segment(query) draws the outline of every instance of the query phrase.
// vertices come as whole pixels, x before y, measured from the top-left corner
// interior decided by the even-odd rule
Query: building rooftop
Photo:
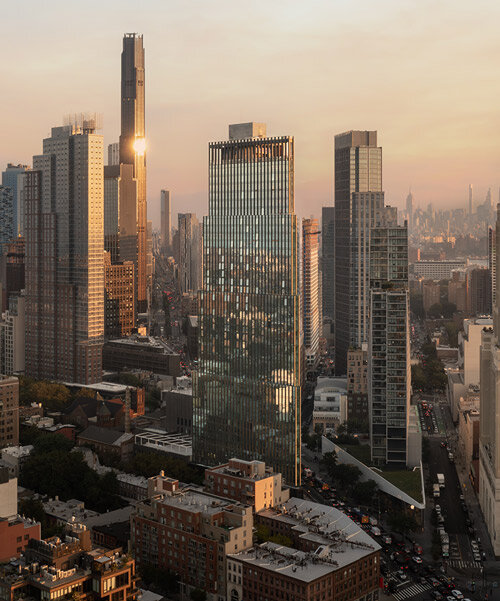
[[[19,459],[29,456],[29,455],[33,449],[33,445],[27,445],[25,446],[11,446],[3,448],[1,451],[2,458],[6,456]]]
[[[380,549],[380,545],[359,526],[344,513],[338,509],[317,503],[292,497],[284,504],[274,509],[268,509],[261,511],[259,515],[287,523],[300,538],[317,543],[319,547],[324,546],[328,547],[328,556],[330,561],[334,562],[339,567],[347,565]]]
[[[93,441],[101,443],[119,446],[122,443],[128,440],[133,439],[134,435],[129,433],[125,433],[114,430],[99,427],[92,425],[79,434],[78,438],[81,439]]]
[[[293,579],[300,580],[304,582],[311,582],[328,574],[334,570],[338,569],[337,565],[329,560],[328,549],[319,547],[316,553],[308,553],[279,545],[271,542],[267,542],[261,545],[234,555],[229,555],[230,558],[275,572]]]
[[[128,346],[134,348],[145,348],[150,351],[172,355],[178,355],[178,353],[164,341],[155,338],[150,336],[144,336],[137,334],[133,334],[127,338],[115,339],[109,341],[108,344]]]
[[[50,499],[43,503],[44,512],[48,515],[66,523],[71,522],[84,522],[89,518],[96,517],[100,515],[99,513],[85,508],[84,502],[75,499],[71,499],[67,501],[62,501],[57,497],[54,499]]]
[[[200,513],[207,515],[214,515],[226,510],[231,510],[236,507],[245,507],[234,501],[229,500],[189,487],[181,490],[172,494],[161,494],[154,497],[155,501],[161,504],[172,507],[178,507],[195,514]],[[143,502],[150,503],[150,500]]]
[[[249,461],[235,458],[231,458],[227,464],[220,465],[206,470],[206,474],[216,473],[221,474],[226,474],[235,477],[241,478],[250,481],[257,481],[271,477],[276,474],[271,467],[266,467],[264,462],[255,460]]]
[[[147,428],[143,431],[135,435],[135,444],[139,446],[149,448],[167,453],[182,455],[187,457],[192,455],[192,437],[184,434],[170,433],[160,430],[152,428]]]

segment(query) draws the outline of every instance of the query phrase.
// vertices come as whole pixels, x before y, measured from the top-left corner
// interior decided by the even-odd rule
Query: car
[[[422,562],[422,558],[417,555],[416,555],[412,557],[413,562],[415,562],[417,564],[421,564]]]
[[[432,591],[431,596],[432,594],[432,598],[436,601],[440,601],[443,599],[443,595],[438,591]]]
[[[435,588],[439,587],[440,586],[440,582],[437,579],[433,577],[434,578],[430,578],[430,584]]]
[[[446,601],[455,601],[455,597],[451,596],[447,596],[446,599]]]
[[[463,599],[464,597],[460,590],[456,589],[455,589],[451,591],[452,594],[454,599]]]
[[[397,573],[398,578],[403,581],[406,581],[408,577],[406,572],[402,569],[399,569]]]

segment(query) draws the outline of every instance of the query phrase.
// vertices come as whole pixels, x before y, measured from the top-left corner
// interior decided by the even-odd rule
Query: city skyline
[[[333,205],[333,135],[351,129],[377,129],[385,149],[384,161],[387,166],[383,183],[387,203],[401,208],[411,185],[415,206],[468,207],[468,184],[473,182],[475,200],[482,202],[490,185],[496,202],[498,186],[496,167],[500,155],[490,134],[499,120],[494,104],[499,83],[489,75],[490,57],[499,46],[493,26],[500,9],[491,2],[481,2],[490,18],[485,20],[483,11],[471,11],[464,2],[454,4],[451,18],[445,3],[441,6],[422,3],[378,3],[376,10],[364,1],[355,15],[344,3],[332,6],[320,1],[307,8],[296,3],[266,7],[260,1],[244,10],[239,3],[216,2],[210,14],[196,20],[197,8],[173,1],[167,10],[153,0],[138,14],[128,1],[116,12],[111,1],[104,9],[103,22],[97,27],[84,26],[94,17],[91,9],[77,18],[86,39],[55,25],[73,14],[73,7],[60,14],[60,3],[52,0],[34,22],[29,15],[17,15],[14,5],[4,8],[14,34],[6,32],[6,58],[0,70],[9,87],[3,97],[4,110],[0,122],[6,143],[0,154],[2,168],[9,162],[26,164],[36,149],[37,140],[47,135],[47,123],[60,122],[63,114],[88,109],[104,113],[105,144],[118,139],[119,44],[123,31],[141,31],[148,47],[148,202],[154,227],[159,228],[159,192],[166,187],[174,194],[173,213],[188,212],[206,215],[207,195],[206,145],[227,122],[241,122],[255,118],[268,122],[270,135],[281,131],[294,136],[297,143],[297,215],[319,217],[321,205]],[[289,91],[285,107],[276,87],[276,74]],[[43,94],[46,78],[51,81],[51,94]],[[446,17],[446,36],[435,34],[440,31]],[[45,36],[47,21],[52,25],[50,37]],[[41,90],[33,107],[33,89]],[[169,36],[164,36],[167,16]]]

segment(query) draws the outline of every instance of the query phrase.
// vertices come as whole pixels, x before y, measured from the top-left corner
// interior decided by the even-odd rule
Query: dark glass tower
[[[362,344],[367,342],[368,334],[369,292],[369,264],[370,230],[375,225],[378,212],[384,205],[384,194],[382,190],[382,149],[377,146],[377,131],[351,131],[335,136],[335,232],[334,236],[335,252],[335,299],[334,303],[335,319],[335,370],[337,375],[347,374],[347,355],[349,348],[361,348]]]
[[[200,302],[199,371],[194,378],[194,457],[197,462],[212,465],[225,462],[232,457],[262,460],[284,474],[288,482],[294,484],[300,482],[300,373],[300,305],[298,289],[298,241],[297,218],[294,212],[294,140],[290,137],[266,138],[264,124],[249,123],[229,126],[229,141],[213,143],[209,145],[209,214],[203,221],[204,274]]]
[[[132,231],[120,223],[120,260],[125,261],[133,261],[136,267],[136,277],[137,311],[142,312],[147,311],[147,213],[146,190],[146,152],[145,129],[145,67],[143,37],[134,33],[126,33],[123,39],[121,82],[121,132],[119,145],[120,163],[134,166],[133,176],[137,183],[137,191],[135,195],[131,193],[119,201],[127,206],[119,208],[126,221],[130,221],[126,216],[135,216],[135,226]]]

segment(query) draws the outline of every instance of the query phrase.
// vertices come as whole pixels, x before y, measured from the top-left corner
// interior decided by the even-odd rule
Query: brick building
[[[9,478],[9,469],[8,468],[0,468],[0,562],[8,561],[12,558],[18,558],[25,549],[30,539],[33,538],[39,539],[41,535],[40,528],[40,523],[30,519],[21,518],[18,514],[17,478]]]
[[[122,461],[127,461],[132,457],[134,448],[134,435],[129,433],[125,433],[107,428],[103,428],[91,425],[78,435],[76,443],[80,446],[87,446],[95,450],[98,454],[107,455],[111,455]]]
[[[340,511],[323,505],[295,498],[291,499],[277,509],[267,509],[256,515],[256,523],[267,527],[271,536],[281,535],[290,538],[293,543],[288,547],[269,542],[254,548],[230,555],[227,562],[227,598],[233,601],[248,601],[292,599],[298,601],[374,601],[378,598],[380,570],[380,546],[357,524]]]
[[[283,503],[289,499],[290,493],[288,488],[284,489],[281,474],[275,472],[262,461],[247,461],[233,458],[226,464],[211,468],[205,470],[205,491],[226,498],[232,499],[241,503],[253,506],[255,512]]]
[[[6,564],[0,578],[0,601],[12,601],[19,598],[29,598],[35,601],[63,598],[77,598],[83,601],[111,600],[116,601],[136,601],[138,590],[136,586],[135,563],[130,557],[122,554],[121,549],[108,550],[99,548],[93,548],[89,530],[79,523],[66,524],[66,536],[64,541],[56,537],[43,540],[30,540],[19,565]]]
[[[111,263],[110,252],[104,252],[105,283],[105,337],[109,339],[125,337],[130,335],[135,327],[135,285],[134,264],[132,261],[128,261],[117,263]]]
[[[19,441],[19,382],[17,378],[9,376],[0,376],[0,448],[8,446],[18,445]]]
[[[218,601],[225,598],[226,584],[226,556],[252,547],[253,516],[251,507],[188,487],[179,491],[179,482],[161,475],[150,479],[150,498],[137,504],[136,509],[131,518],[131,538],[138,564],[149,564],[175,572],[178,576],[182,593],[187,594],[197,588],[207,591],[207,601]]]

